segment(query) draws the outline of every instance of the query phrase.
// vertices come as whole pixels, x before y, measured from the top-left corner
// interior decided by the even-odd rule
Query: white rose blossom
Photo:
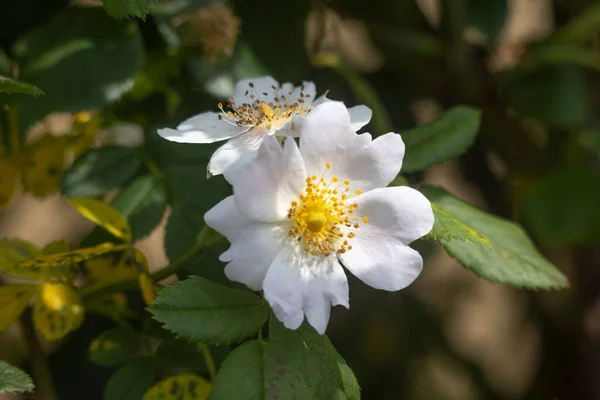
[[[233,185],[233,194],[208,211],[205,217],[206,224],[223,235],[230,241],[231,247],[219,257],[226,263],[225,272],[229,279],[245,284],[255,290],[262,290],[277,317],[290,329],[297,329],[305,318],[322,335],[327,327],[331,305],[349,306],[348,282],[342,265],[365,283],[375,288],[390,291],[400,290],[412,283],[421,272],[423,263],[420,254],[407,245],[431,231],[434,220],[431,204],[420,192],[408,187],[386,187],[399,173],[404,153],[404,144],[399,134],[389,133],[373,140],[368,133],[356,135],[347,108],[341,102],[328,102],[314,108],[305,118],[298,146],[293,138],[287,138],[283,148],[275,138],[266,138],[255,159],[242,170]]]
[[[260,78],[241,80],[236,85],[233,96],[225,105],[218,103],[219,112],[205,112],[184,121],[174,129],[166,128],[158,130],[158,134],[167,140],[184,143],[211,143],[219,141],[228,140],[226,144],[220,147],[213,155],[208,165],[208,176],[223,174],[231,184],[243,165],[254,158],[265,137],[274,135],[297,137],[303,117],[309,113],[313,106],[330,101],[325,95],[315,99],[316,92],[315,85],[311,82],[303,82],[303,86],[295,87],[290,83],[280,84],[270,76]],[[349,109],[353,126],[356,132],[370,121],[372,113],[368,107],[361,105]]]

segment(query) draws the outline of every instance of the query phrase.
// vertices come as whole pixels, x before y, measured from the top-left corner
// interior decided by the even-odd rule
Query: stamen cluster
[[[349,202],[354,194],[358,195],[362,192],[358,189],[351,193],[349,180],[340,181],[335,175],[328,182],[325,178],[326,171],[331,168],[331,164],[326,162],[326,168],[319,179],[316,175],[306,178],[305,192],[299,196],[299,201],[292,201],[287,217],[294,223],[288,233],[289,237],[296,239],[304,250],[314,256],[328,256],[333,253],[342,254],[352,249],[348,241],[356,235],[352,232],[345,234],[339,229],[343,226],[356,229],[360,227],[358,220],[368,224],[367,216],[360,218],[353,215],[358,207],[356,203]]]
[[[304,85],[300,89],[299,97],[294,102],[290,102],[289,96],[293,96],[294,90],[290,90],[285,94],[283,84],[278,87],[274,85],[270,87],[273,91],[273,101],[268,102],[260,98],[269,96],[269,92],[263,92],[262,95],[258,94],[254,88],[254,84],[250,82],[245,94],[249,101],[241,104],[236,104],[233,99],[229,99],[225,108],[221,102],[218,106],[222,113],[218,115],[219,120],[224,120],[238,126],[242,126],[263,127],[270,130],[274,127],[280,127],[287,122],[296,114],[305,115],[312,109],[312,104],[305,108],[301,105],[312,95],[304,93]]]

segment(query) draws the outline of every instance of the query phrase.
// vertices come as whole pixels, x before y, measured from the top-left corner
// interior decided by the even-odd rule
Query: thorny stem
[[[198,346],[200,351],[201,351],[208,370],[209,376],[213,383],[216,377],[216,368],[214,360],[210,352],[210,350],[206,344],[199,344]]]
[[[198,236],[196,244],[185,254],[162,269],[149,275],[153,282],[158,282],[176,273],[187,263],[198,255],[207,245],[207,240],[211,235],[211,230],[205,226]],[[105,286],[94,289],[84,293],[82,297],[84,302],[90,302],[107,296],[112,294],[136,289],[138,286],[138,279],[124,281],[118,282]]]
[[[34,329],[31,317],[31,311],[28,310],[21,316],[20,321],[22,329],[22,333],[26,343],[29,355],[32,361],[33,374],[36,384],[39,398],[46,400],[58,400],[47,358],[39,342]]]

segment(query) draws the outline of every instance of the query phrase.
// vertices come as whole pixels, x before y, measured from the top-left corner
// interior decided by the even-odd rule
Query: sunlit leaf
[[[34,96],[44,95],[44,92],[42,90],[28,83],[16,80],[0,75],[0,93],[17,93],[28,94]]]
[[[70,198],[68,200],[83,216],[102,227],[115,236],[128,242],[131,241],[132,235],[131,229],[125,216],[124,216],[112,207],[104,202],[92,199],[82,198]]]
[[[36,196],[43,197],[55,193],[59,189],[65,166],[65,153],[67,144],[64,137],[58,137],[47,134],[38,140],[29,145],[25,149],[26,160],[23,172],[23,180],[24,190]]]
[[[102,366],[114,366],[125,362],[133,358],[137,352],[140,345],[139,337],[130,329],[119,327],[105,332],[91,341],[88,351],[90,360],[95,363]]]
[[[499,218],[481,211],[451,195],[441,188],[427,186],[420,188],[436,208],[444,209],[442,219],[438,224],[436,240],[449,254],[465,267],[486,280],[516,287],[546,290],[564,288],[568,286],[567,278],[538,252],[529,238],[519,225],[511,221]],[[465,241],[452,239],[469,237],[474,240]],[[478,234],[489,242],[474,239]]]
[[[478,232],[459,219],[453,214],[441,205],[432,202],[432,207],[435,218],[435,222],[433,228],[430,233],[426,235],[426,238],[436,240],[458,240],[479,243],[489,246],[490,242],[489,239],[479,232]]]
[[[14,160],[0,156],[0,208],[5,207],[11,200],[15,194],[18,188],[20,172],[18,166]]]
[[[34,390],[35,386],[31,378],[26,373],[4,361],[0,361],[0,394],[5,393],[13,393],[30,392]]]
[[[268,318],[268,309],[260,298],[253,293],[221,286],[200,277],[191,277],[161,291],[154,302],[148,309],[157,320],[165,324],[165,328],[188,340],[218,344],[223,343],[229,343],[242,340],[256,333]]]
[[[156,384],[144,395],[143,400],[205,400],[210,392],[211,388],[211,384],[203,378],[190,374],[176,376],[170,377]]]
[[[40,292],[34,304],[33,319],[35,328],[43,335],[46,340],[53,341],[60,339],[80,326],[84,318],[84,308],[81,302],[81,298],[76,289],[67,284],[59,282],[46,282],[41,285]]]
[[[11,284],[9,285],[0,286],[0,314],[0,331],[4,331],[14,322],[19,318],[26,308],[33,296],[37,293],[38,285],[18,284]]]

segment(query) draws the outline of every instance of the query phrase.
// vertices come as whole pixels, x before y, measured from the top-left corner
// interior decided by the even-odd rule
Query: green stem
[[[214,360],[210,352],[210,350],[206,344],[199,344],[199,349],[202,353],[205,362],[208,370],[209,376],[213,383],[216,377],[216,368]]]
[[[210,236],[210,229],[205,226],[198,236],[196,244],[185,254],[162,269],[155,272],[149,275],[153,282],[158,282],[176,273],[187,263],[198,255],[207,245],[207,240]],[[135,290],[138,286],[138,279],[130,280],[118,282],[108,285],[96,288],[84,293],[82,297],[84,302],[90,302],[107,296],[112,294],[131,290]]]
[[[31,317],[32,317],[30,308],[21,316],[20,320],[22,331],[32,363],[33,375],[36,383],[38,398],[46,400],[56,400],[58,399],[54,385],[52,376],[46,356],[39,342],[34,329]]]

